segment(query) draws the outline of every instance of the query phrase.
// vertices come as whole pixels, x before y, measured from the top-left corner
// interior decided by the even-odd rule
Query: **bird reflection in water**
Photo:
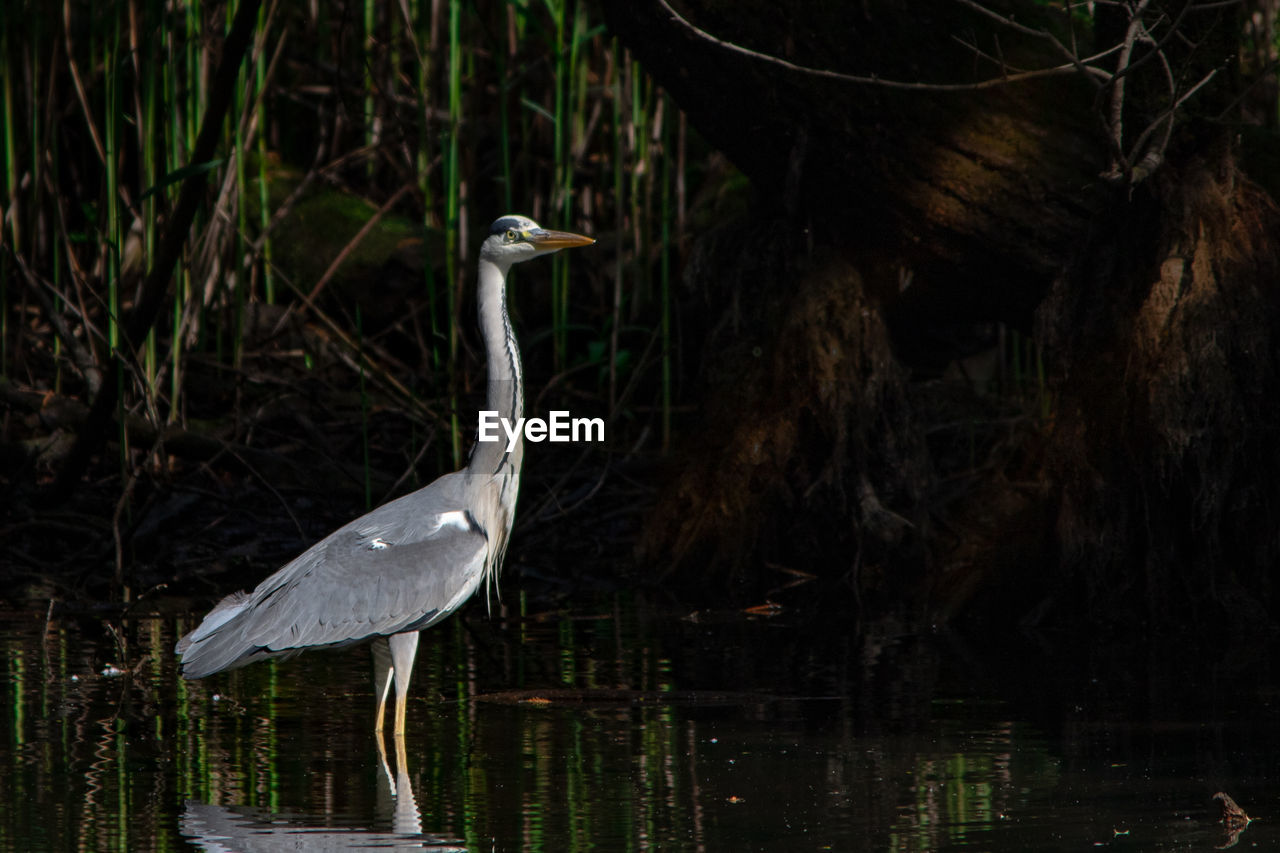
[[[390,826],[390,832],[383,828],[333,826],[331,816],[274,815],[261,809],[219,806],[188,800],[180,821],[180,832],[199,848],[211,851],[249,853],[273,853],[286,850],[331,851],[398,850],[466,851],[464,840],[422,832],[422,822],[408,773],[404,738],[394,738],[396,767],[393,775],[381,737],[377,740],[380,765],[377,796],[378,824]]]

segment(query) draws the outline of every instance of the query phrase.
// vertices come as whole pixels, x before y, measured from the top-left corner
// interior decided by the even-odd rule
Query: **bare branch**
[[[1130,10],[1130,20],[1118,59],[1111,100],[1111,108],[1108,122],[1113,146],[1118,157],[1123,151],[1123,111],[1125,99],[1126,79],[1122,72],[1128,68],[1133,49],[1142,25],[1142,13],[1150,0],[1140,0],[1136,9]]]
[[[860,85],[868,85],[891,89],[914,91],[957,92],[985,90],[1031,79],[1061,76],[1079,72],[1110,77],[1105,71],[1080,65],[1076,62],[1048,68],[1027,71],[994,79],[970,83],[931,83],[898,81],[873,76],[855,75],[804,66],[724,40],[700,28],[682,16],[665,0],[657,0],[660,6],[666,10],[673,20],[700,38],[731,52],[798,73]],[[957,0],[967,4],[968,0]]]
[[[997,57],[956,36],[956,40],[980,58],[993,63],[1001,76],[973,83],[915,83],[808,67],[724,40],[690,22],[671,6],[669,0],[656,0],[672,19],[697,37],[724,50],[800,74],[854,84],[899,90],[929,92],[955,92],[978,91],[1032,79],[1074,74],[1093,83],[1099,89],[1111,88],[1109,106],[1101,121],[1114,159],[1106,178],[1126,176],[1133,182],[1140,181],[1163,160],[1163,154],[1171,138],[1176,111],[1217,73],[1213,71],[1180,96],[1176,78],[1164,49],[1170,40],[1184,37],[1180,28],[1185,18],[1193,12],[1210,11],[1238,5],[1242,0],[1212,0],[1198,4],[1188,1],[1173,19],[1162,13],[1148,21],[1149,0],[1094,0],[1101,4],[1125,9],[1130,19],[1122,41],[1086,57],[1078,56],[1074,27],[1071,31],[1071,47],[1064,44],[1052,32],[1017,22],[1013,17],[991,9],[978,0],[954,0],[958,4],[1019,34],[1045,41],[1068,62],[1048,68],[1010,70],[997,41]],[[1164,73],[1170,104],[1126,149],[1124,119],[1128,77],[1145,64],[1158,61]],[[1114,69],[1099,68],[1100,61],[1115,56]],[[1144,149],[1162,126],[1164,132],[1158,144]],[[1135,47],[1140,43],[1151,48],[1135,59]],[[1141,157],[1141,170],[1133,165]],[[1154,30],[1166,30],[1157,37]]]
[[[1182,105],[1217,74],[1220,69],[1214,69],[1179,97],[1165,110],[1152,121],[1139,136],[1132,149],[1134,155],[1162,123],[1165,125],[1165,132],[1160,145],[1152,148],[1162,153],[1167,147],[1171,137],[1173,122],[1173,117]]]
[[[72,360],[84,381],[90,394],[96,394],[101,386],[102,372],[94,360],[92,352],[80,343],[55,306],[54,301],[45,292],[45,288],[57,294],[57,290],[45,279],[36,275],[28,266],[23,257],[15,251],[11,255],[30,287],[29,292],[35,298],[55,332],[71,354]]]

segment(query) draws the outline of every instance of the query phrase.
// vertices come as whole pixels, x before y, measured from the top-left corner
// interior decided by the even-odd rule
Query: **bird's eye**
[[[518,232],[514,229],[508,229],[505,236],[508,242],[513,242],[517,240],[519,236]]]

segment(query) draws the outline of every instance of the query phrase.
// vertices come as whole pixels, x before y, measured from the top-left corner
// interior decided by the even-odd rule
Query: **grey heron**
[[[493,585],[503,560],[513,522],[523,455],[522,436],[508,449],[507,441],[475,443],[465,469],[442,476],[426,487],[384,505],[334,531],[259,584],[251,593],[238,592],[223,599],[176,647],[185,678],[199,678],[268,658],[292,656],[310,648],[334,648],[372,641],[376,707],[375,731],[381,734],[392,678],[396,686],[394,736],[403,737],[408,690],[420,632],[455,611],[483,584]],[[497,218],[480,250],[477,301],[487,367],[486,408],[514,424],[523,416],[523,386],[520,354],[507,311],[505,283],[511,265],[562,249],[592,244],[593,238],[543,228],[522,215]]]

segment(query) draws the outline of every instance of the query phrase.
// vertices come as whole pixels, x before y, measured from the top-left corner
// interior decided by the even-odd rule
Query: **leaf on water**
[[[1222,811],[1221,820],[1225,834],[1223,843],[1214,848],[1220,850],[1232,848],[1238,844],[1240,835],[1247,827],[1252,820],[1247,814],[1230,796],[1223,792],[1218,792],[1211,798],[1219,803]]]
[[[1222,811],[1222,820],[1229,823],[1249,823],[1251,820],[1247,814],[1230,796],[1223,792],[1219,792],[1214,794],[1212,799],[1220,804]]]

